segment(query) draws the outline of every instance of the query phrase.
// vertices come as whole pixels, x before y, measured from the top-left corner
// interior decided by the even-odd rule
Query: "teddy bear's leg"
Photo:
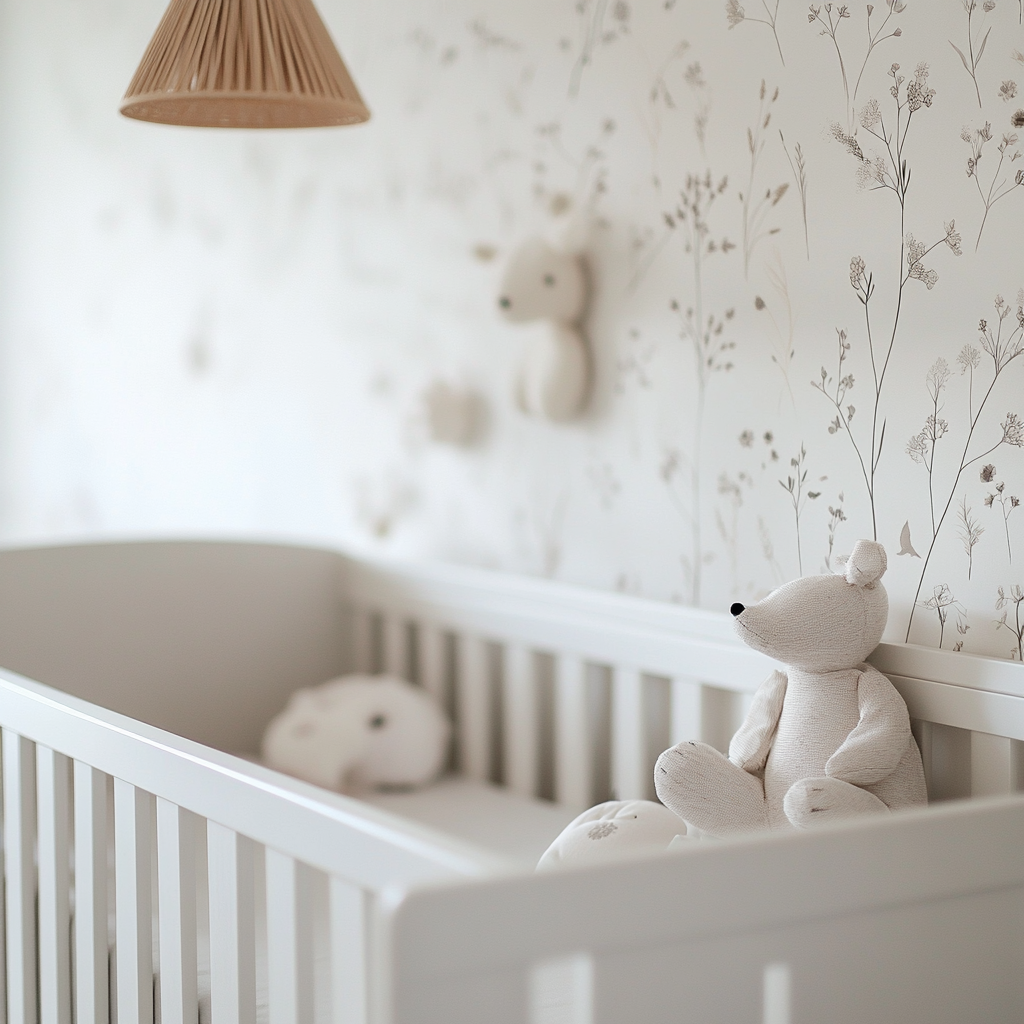
[[[684,742],[666,751],[659,757],[655,770],[656,791],[662,802],[680,817],[702,831],[716,837],[767,830],[769,822],[763,786],[760,779],[733,764],[716,749],[704,743]]]
[[[869,791],[841,780],[828,777],[803,779],[791,786],[784,799],[783,807],[788,820],[797,828],[806,828],[867,813],[889,812],[887,805]]]

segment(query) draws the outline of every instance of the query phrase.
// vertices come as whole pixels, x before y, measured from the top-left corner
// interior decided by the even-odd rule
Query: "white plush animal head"
[[[565,324],[575,324],[583,314],[587,296],[587,283],[583,265],[580,257],[568,251],[557,249],[541,238],[531,238],[514,251],[505,270],[498,301],[499,308],[507,320],[517,323],[546,319]]]
[[[887,621],[888,599],[880,580],[888,565],[884,548],[877,542],[862,540],[857,542],[843,569],[837,574],[806,577],[784,584],[758,603],[747,607],[738,603],[731,606],[737,632],[746,644],[786,664],[802,670],[820,672],[851,668],[863,662],[879,643]]]
[[[445,763],[451,726],[433,699],[422,689],[392,676],[347,676],[293,693],[285,709],[269,725],[263,738],[263,757],[268,766],[329,789],[352,793],[372,789],[413,787],[432,782]]]

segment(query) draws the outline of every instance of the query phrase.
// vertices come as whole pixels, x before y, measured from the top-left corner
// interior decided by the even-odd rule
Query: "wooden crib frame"
[[[812,833],[693,845],[682,852],[539,877],[511,870],[499,858],[359,802],[325,793],[221,751],[254,751],[260,728],[293,688],[351,669],[392,671],[415,678],[449,705],[457,722],[456,767],[466,775],[580,808],[607,797],[649,797],[656,753],[684,737],[724,744],[772,663],[736,642],[726,615],[475,570],[384,565],[307,547],[210,542],[151,542],[0,551],[0,665],[3,787],[2,997],[8,1024],[68,1024],[101,1024],[115,1004],[118,1024],[152,1024],[155,1000],[163,1022],[196,1021],[197,913],[209,915],[211,1011],[214,1024],[255,1020],[256,879],[265,908],[267,997],[272,1024],[307,1024],[315,1012],[314,944],[328,948],[331,1016],[339,1022],[471,1024],[699,1020],[789,1022],[862,1020],[997,1021],[1024,1017],[1024,798],[1009,795],[1024,789],[1024,665],[903,645],[882,645],[872,659],[903,693],[914,721],[933,799],[988,797]],[[107,917],[112,887],[116,905],[114,954],[108,954]]]

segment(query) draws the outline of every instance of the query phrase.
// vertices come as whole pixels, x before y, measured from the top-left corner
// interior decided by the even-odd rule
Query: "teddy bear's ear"
[[[861,587],[870,587],[882,577],[887,568],[887,557],[883,546],[877,542],[866,540],[859,540],[855,545],[852,553],[845,559],[844,574],[848,583]]]

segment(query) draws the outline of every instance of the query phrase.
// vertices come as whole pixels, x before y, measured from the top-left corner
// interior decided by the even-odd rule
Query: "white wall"
[[[748,0],[745,20],[730,28],[726,4],[704,0],[518,0],[514,3],[323,0],[320,7],[375,116],[362,128],[294,133],[223,133],[137,124],[118,117],[117,104],[162,10],[161,0],[0,0],[0,331],[3,335],[0,536],[10,540],[126,534],[222,533],[310,538],[402,554],[429,554],[722,608],[826,562],[831,508],[842,507],[834,554],[872,532],[871,504],[849,434],[828,429],[836,411],[810,384],[824,366],[836,385],[837,328],[848,332],[854,438],[870,463],[872,391],[863,307],[850,284],[850,258],[863,257],[877,287],[869,306],[879,365],[897,324],[877,417],[886,427],[875,487],[876,532],[890,552],[891,638],[904,638],[914,598],[951,600],[942,643],[1009,655],[1017,636],[996,627],[998,589],[1024,583],[1024,510],[1011,511],[1008,495],[1024,495],[1024,450],[1006,442],[956,477],[968,435],[968,380],[955,361],[1001,294],[1011,303],[1002,340],[1018,327],[1024,186],[996,203],[974,250],[1001,139],[1024,104],[1024,32],[1015,0],[971,14],[974,53],[991,28],[974,83],[950,42],[969,54],[962,0],[909,0],[901,13],[875,3],[870,30],[891,19],[865,65],[854,109],[876,97],[891,128],[890,64],[909,80],[926,60],[931,104],[914,113],[903,152],[911,172],[902,230],[898,195],[857,181],[860,165],[829,127],[851,128],[836,50],[802,4],[779,3],[776,42],[769,24],[775,4]],[[588,328],[597,354],[597,395],[590,415],[569,428],[527,420],[510,394],[522,337],[494,315],[500,264],[515,240],[544,226],[552,199],[564,193],[589,212],[595,302]],[[428,441],[421,394],[437,378],[476,387],[489,401],[489,432],[473,450],[451,449]],[[726,185],[707,212],[708,238],[737,248],[706,254],[699,290],[675,210],[689,178],[707,172]],[[925,375],[940,356],[948,362],[932,478],[937,523],[952,494],[930,561],[898,553],[905,521],[915,550],[925,556],[932,541],[928,470],[906,452],[931,410]],[[968,460],[999,442],[1008,411],[1024,414],[1023,355],[1002,368],[968,449]],[[724,324],[731,369],[709,374],[702,421],[694,349],[680,316],[695,304]],[[932,245],[954,220],[964,254],[942,243],[921,264],[939,275],[934,287],[908,279],[896,320],[904,231]],[[866,51],[867,10],[854,4],[836,32],[852,94]],[[803,444],[807,476],[799,536],[785,481]],[[961,131],[988,123],[993,134],[973,180]],[[800,195],[778,131],[806,158],[807,244]],[[969,563],[955,514],[962,497],[983,530]],[[918,605],[911,638],[939,643],[937,611]],[[992,380],[992,360],[982,351],[970,414]],[[856,135],[866,156],[883,149],[861,124]],[[995,179],[1010,185],[1023,162],[1005,160]],[[747,128],[763,143],[752,177]],[[699,595],[690,567],[703,562]]]

